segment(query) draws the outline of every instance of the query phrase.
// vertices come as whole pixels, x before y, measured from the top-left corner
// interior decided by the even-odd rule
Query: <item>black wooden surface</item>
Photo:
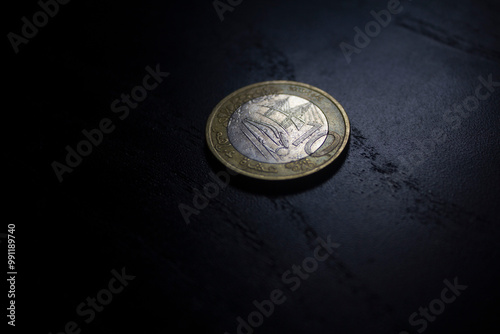
[[[339,46],[342,41],[354,45],[355,30],[374,19],[369,12],[387,9],[387,1],[245,1],[219,18],[211,2],[141,2],[73,1],[65,5],[16,55],[6,37],[7,92],[4,105],[8,174],[8,213],[1,234],[12,221],[17,225],[18,258],[17,331],[27,328],[59,334],[73,320],[82,333],[237,333],[237,317],[245,318],[256,309],[252,301],[268,299],[272,290],[281,289],[286,299],[254,333],[415,333],[424,326],[411,326],[408,317],[441,296],[446,280],[468,286],[427,328],[426,333],[498,333],[499,289],[498,253],[499,227],[499,126],[500,86],[467,115],[448,111],[474,94],[481,77],[500,81],[500,7],[497,1],[402,1],[402,12],[392,16],[391,22],[347,63]],[[255,82],[286,79],[309,83],[330,93],[346,108],[353,131],[346,152],[333,165],[318,175],[291,182],[259,182],[240,176],[231,176],[229,184],[186,224],[178,207],[182,203],[192,206],[195,193],[212,180],[210,174],[225,170],[209,153],[204,134],[207,117],[217,102],[236,89]],[[74,148],[83,139],[82,130],[96,128],[103,118],[109,118],[116,128],[60,183],[50,165],[55,161],[64,162],[67,144]],[[148,67],[157,66],[170,74],[122,121],[109,105],[141,83]],[[78,305],[107,287],[113,273],[122,269],[136,277],[88,324],[76,311]],[[293,292],[281,277],[285,272],[314,254],[319,236],[341,245]],[[35,0],[8,10],[7,31],[20,32],[23,16],[31,17],[40,7]],[[445,137],[437,144],[432,134],[439,129]],[[413,164],[402,161],[412,155]]]

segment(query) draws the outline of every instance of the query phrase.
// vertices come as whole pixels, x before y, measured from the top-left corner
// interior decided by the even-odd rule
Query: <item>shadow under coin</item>
[[[300,193],[314,188],[324,183],[334,176],[344,163],[348,153],[350,145],[350,140],[340,155],[332,163],[320,170],[312,174],[295,179],[274,181],[270,180],[262,180],[253,178],[239,174],[231,177],[229,185],[245,192],[257,195],[261,195],[275,197]],[[210,168],[216,173],[227,169],[212,153],[205,143],[205,153]]]

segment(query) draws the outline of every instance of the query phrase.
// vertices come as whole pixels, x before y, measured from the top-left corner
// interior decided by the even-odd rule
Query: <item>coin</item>
[[[208,118],[206,129],[206,139],[211,152],[227,167],[241,174],[255,178],[269,180],[285,180],[305,176],[324,168],[338,157],[347,144],[350,133],[350,126],[348,118],[343,108],[332,96],[320,89],[307,84],[290,81],[267,81],[246,86],[230,94],[217,104]]]

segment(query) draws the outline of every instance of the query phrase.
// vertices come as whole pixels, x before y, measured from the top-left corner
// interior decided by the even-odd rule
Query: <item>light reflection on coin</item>
[[[229,139],[235,149],[248,158],[265,163],[285,163],[299,160],[308,156],[304,148],[309,137],[317,131],[324,132],[328,129],[326,118],[319,108],[311,102],[300,97],[282,94],[259,97],[245,103],[234,112],[229,121],[227,130]],[[323,137],[315,142],[312,148],[314,152],[326,139]]]
[[[206,134],[209,147],[214,154],[223,164],[239,173],[256,178],[272,180],[292,179],[310,174],[323,168],[337,158],[346,145],[349,137],[350,129],[348,118],[341,105],[332,97],[324,91],[306,84],[288,81],[270,81],[255,84],[242,88],[223,99],[214,109],[207,122]]]

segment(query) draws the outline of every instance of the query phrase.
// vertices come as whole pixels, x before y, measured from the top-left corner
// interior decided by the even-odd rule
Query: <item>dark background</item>
[[[68,321],[77,321],[83,333],[236,333],[236,316],[246,317],[274,288],[282,289],[288,298],[254,333],[416,333],[407,318],[440,295],[445,279],[469,286],[427,329],[426,333],[498,333],[499,296],[498,245],[499,236],[499,125],[500,87],[459,125],[443,120],[447,110],[475,92],[481,75],[500,82],[500,6],[498,1],[402,1],[403,9],[348,65],[338,45],[342,42],[353,44],[355,26],[362,27],[373,19],[369,11],[387,9],[387,1],[244,1],[220,21],[211,1],[185,1],[147,2],[71,1],[16,54],[5,37],[6,94],[2,108],[7,166],[6,217],[1,233],[6,233],[8,222],[17,224],[17,331],[61,332]],[[191,205],[195,191],[211,181],[209,173],[224,170],[205,147],[205,123],[212,109],[224,96],[246,85],[267,80],[297,80],[330,92],[344,107],[350,119],[352,134],[343,156],[321,174],[291,182],[256,182],[244,177],[231,177],[229,185],[186,225],[178,208],[179,203]],[[60,184],[51,167],[53,160],[64,162],[66,144],[74,148],[83,137],[81,130],[96,128],[102,118],[110,118],[117,127]],[[341,245],[294,293],[281,280],[281,274],[313,253],[316,237],[328,237]],[[75,307],[108,286],[112,269],[123,269],[136,278],[88,325],[76,314]],[[123,122],[110,110],[110,103],[142,82],[147,65],[171,73]],[[35,0],[7,6],[4,33],[20,33],[23,15],[30,18],[40,9]],[[443,143],[427,146],[424,157],[409,170],[399,158],[419,149],[437,127],[448,136]]]

